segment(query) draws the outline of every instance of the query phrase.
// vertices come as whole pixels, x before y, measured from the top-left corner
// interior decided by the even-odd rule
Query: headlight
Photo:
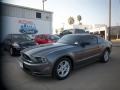
[[[41,63],[47,63],[47,59],[43,57],[35,57],[38,62]]]
[[[16,47],[19,47],[19,44],[15,42],[12,44],[12,45]]]

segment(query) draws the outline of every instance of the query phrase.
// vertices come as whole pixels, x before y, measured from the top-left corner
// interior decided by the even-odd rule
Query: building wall
[[[49,34],[47,33],[52,34],[52,28],[51,30],[52,27],[51,22],[47,21],[36,20],[32,19],[20,18],[13,17],[3,16],[2,18],[3,20],[2,25],[3,23],[2,27],[3,33],[2,32],[3,38],[8,34],[13,33],[11,34],[16,33],[21,33],[20,30],[22,24],[25,23],[31,25],[35,25],[36,30],[38,30],[38,33],[35,34],[44,34],[42,33]]]
[[[44,12],[41,10],[40,10],[29,8],[18,6],[6,4],[2,4],[2,10],[3,8],[2,17],[2,35],[3,39],[7,34],[14,33],[24,33],[22,32],[21,32],[21,28],[25,27],[24,28],[24,30],[28,30],[30,33],[29,32],[30,36],[32,34],[44,34],[42,33],[49,34],[47,33],[52,34],[53,30],[52,32],[52,12],[44,11]],[[41,17],[40,18],[36,17],[36,13],[40,13],[41,15]],[[33,29],[37,31],[36,33],[31,33],[34,31],[32,31]]]
[[[47,21],[52,21],[52,12],[44,11],[37,9],[36,9],[25,7],[15,5],[2,3],[2,7],[3,11],[2,12],[2,16],[8,16],[21,18],[36,19]],[[41,18],[36,18],[36,12],[41,13]]]
[[[120,39],[120,26],[112,26],[111,29],[110,33],[111,37],[111,39]]]

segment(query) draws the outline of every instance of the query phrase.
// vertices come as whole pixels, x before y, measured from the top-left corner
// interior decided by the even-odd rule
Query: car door
[[[84,46],[83,48],[80,44],[82,41],[82,37],[77,37],[76,41],[77,40],[78,41],[73,42],[76,44],[73,52],[74,52],[75,62],[78,62],[84,59],[85,58],[84,54],[85,56],[84,51]]]
[[[100,49],[98,43],[97,37],[95,36],[84,36],[84,39],[82,39],[82,44],[83,42],[84,46],[82,46],[84,51],[83,50],[84,54],[84,56],[83,54],[84,58],[84,59],[88,59],[98,56],[100,53]]]

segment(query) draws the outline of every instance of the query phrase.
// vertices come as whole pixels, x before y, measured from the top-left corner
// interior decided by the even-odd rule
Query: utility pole
[[[109,29],[108,34],[108,39],[110,42],[111,38],[111,32],[110,34],[111,28],[111,0],[109,0],[109,27],[108,31]]]
[[[43,12],[44,10],[44,2],[48,0],[42,0],[43,6]]]

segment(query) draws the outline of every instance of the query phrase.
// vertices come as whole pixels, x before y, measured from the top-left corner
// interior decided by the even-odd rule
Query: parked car
[[[11,56],[15,55],[20,54],[20,51],[31,46],[33,46],[37,44],[32,40],[31,39],[28,35],[24,34],[8,34],[6,38],[5,38],[3,42],[3,46],[5,50],[9,51],[10,55],[13,55]]]
[[[68,77],[72,70],[77,66],[79,66],[89,64],[97,61],[97,60],[101,61],[105,63],[109,61],[109,57],[111,52],[112,44],[111,42],[107,41],[100,37],[88,34],[70,34],[64,36],[55,43],[53,44],[42,45],[31,48],[26,49],[21,52],[20,67],[21,67],[25,70],[23,71],[28,71],[34,74],[47,75],[51,75],[57,79],[62,80]]]
[[[51,43],[55,43],[60,37],[56,35],[46,34],[39,34],[41,35],[36,35],[35,38],[35,42],[39,44],[44,44]]]
[[[61,37],[68,34],[76,34],[87,33],[87,31],[86,33],[84,29],[66,29],[68,30],[64,30],[64,31],[60,33],[60,37]]]

